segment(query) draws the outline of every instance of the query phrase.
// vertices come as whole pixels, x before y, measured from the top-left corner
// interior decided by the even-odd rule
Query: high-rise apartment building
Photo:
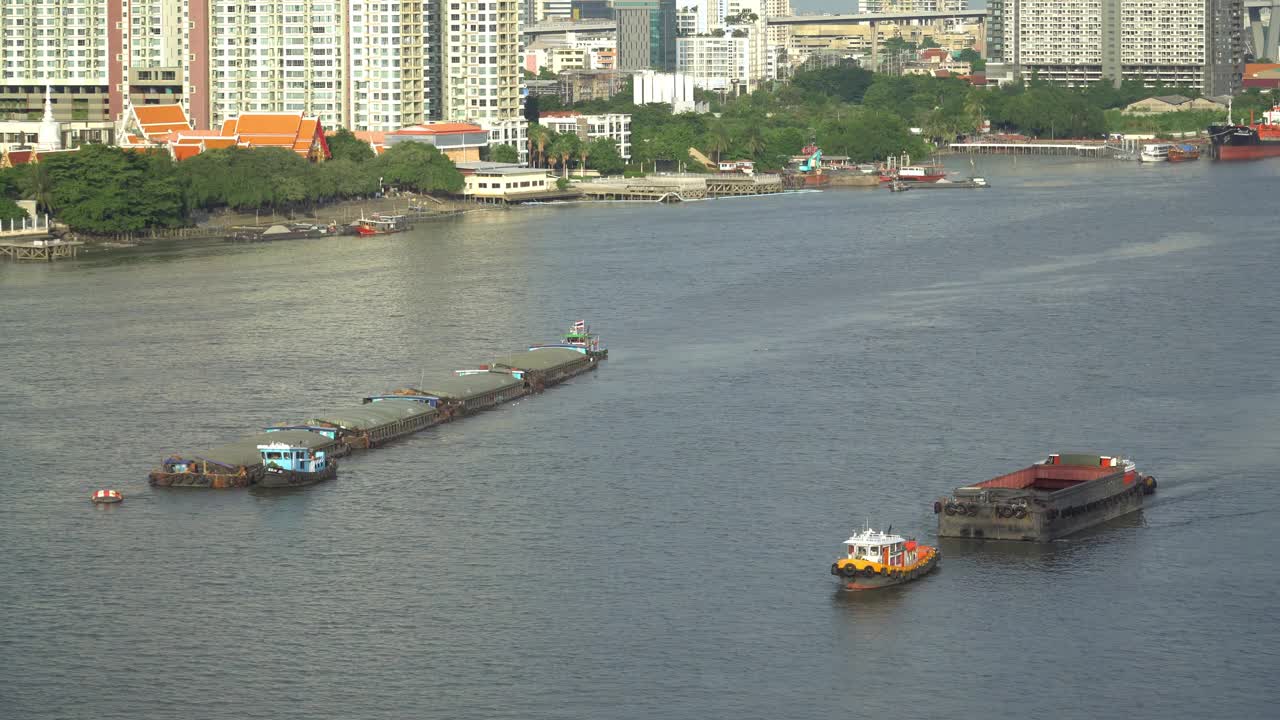
[[[676,0],[614,0],[614,11],[617,24],[618,68],[625,70],[641,70],[646,69],[669,70],[674,68],[676,61]]]
[[[212,124],[218,126],[243,112],[295,112],[317,117],[324,127],[353,126],[348,111],[352,107],[345,60],[347,20],[343,0],[212,0],[211,24]],[[387,0],[381,5],[398,7],[401,3]],[[366,23],[363,10],[359,24]]]
[[[441,115],[444,120],[477,123],[490,135],[490,144],[506,144],[516,147],[523,160],[527,155],[527,123],[523,116],[520,77],[521,60],[519,47],[522,4],[519,0],[438,0],[440,4],[441,64],[442,92]]]
[[[438,24],[434,19],[435,2],[423,0],[347,0],[348,29],[346,42],[345,73],[350,87],[343,99],[348,111],[342,122],[345,126],[372,131],[388,131],[419,124],[433,117],[435,103],[439,97],[438,70],[439,44],[432,35]]]
[[[988,54],[1020,76],[1076,85],[1102,81],[1117,83],[1127,80],[1192,87],[1208,95],[1231,94],[1240,91],[1243,68],[1243,0],[997,0],[988,4]]]
[[[520,7],[517,0],[441,0],[441,6],[443,83],[443,119],[455,121],[476,120],[504,120],[521,115],[520,90]]]
[[[209,99],[207,53],[202,51],[208,36],[207,3],[184,0],[9,0],[0,3],[0,31],[3,35],[3,56],[0,62],[0,122],[39,122],[47,86],[55,119],[92,141],[108,139],[101,133],[123,117],[126,104],[183,104],[192,115],[208,116]]]

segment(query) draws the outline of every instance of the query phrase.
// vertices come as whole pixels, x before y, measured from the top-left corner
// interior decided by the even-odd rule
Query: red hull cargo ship
[[[1154,492],[1157,483],[1153,477],[1139,474],[1134,463],[1124,458],[1080,453],[1052,454],[1041,463],[973,485],[957,488],[950,497],[940,498],[933,506],[938,518],[938,537],[1032,541],[1051,541],[1141,509],[1144,497]]]
[[[1264,112],[1262,122],[1251,122],[1246,125],[1215,125],[1208,128],[1213,155],[1217,160],[1252,160],[1273,157],[1280,157],[1280,105],[1276,105],[1270,111]]]

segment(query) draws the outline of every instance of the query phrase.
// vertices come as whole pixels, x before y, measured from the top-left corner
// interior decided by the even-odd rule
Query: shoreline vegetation
[[[796,73],[793,78],[729,100],[701,91],[712,112],[672,114],[669,104],[632,105],[630,83],[611,99],[582,102],[565,109],[554,96],[530,97],[529,117],[548,110],[571,109],[586,113],[628,113],[632,115],[630,164],[625,163],[611,140],[603,138],[584,143],[573,133],[558,134],[535,122],[529,126],[529,164],[568,176],[572,169],[590,169],[605,175],[643,176],[647,169],[710,172],[689,153],[693,148],[712,160],[751,160],[760,171],[775,172],[812,142],[829,155],[845,155],[857,162],[875,162],[904,154],[921,160],[959,138],[973,135],[988,120],[992,131],[1045,139],[1103,138],[1114,132],[1159,135],[1202,130],[1208,123],[1225,119],[1225,113],[1191,111],[1139,116],[1122,114],[1121,108],[1140,99],[1168,94],[1197,95],[1184,87],[1148,88],[1136,83],[1067,88],[1036,81],[997,88],[973,87],[963,80],[920,75],[884,76],[847,64]],[[421,204],[452,212],[475,205],[459,198],[464,179],[452,162],[429,143],[398,143],[376,157],[370,147],[344,128],[328,138],[332,159],[314,164],[286,149],[270,148],[212,150],[178,164],[163,150],[138,152],[93,144],[31,164],[0,170],[0,221],[26,216],[15,200],[35,200],[39,212],[51,214],[62,229],[88,240],[110,236],[188,236],[187,229],[293,221],[315,222],[358,218],[358,208],[396,207],[397,192],[431,196]],[[1271,99],[1252,90],[1234,100],[1237,119],[1270,107]],[[485,160],[515,162],[516,148],[495,145],[482,154]]]

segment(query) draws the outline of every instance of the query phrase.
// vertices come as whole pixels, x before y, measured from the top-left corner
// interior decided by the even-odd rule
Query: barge
[[[589,353],[584,353],[577,349],[558,347],[539,347],[533,349],[504,356],[495,360],[492,367],[498,370],[509,371],[514,376],[522,379],[532,392],[539,392],[547,387],[555,385],[581,373],[596,369],[599,356]]]
[[[318,415],[305,421],[305,425],[331,429],[337,439],[355,449],[368,449],[406,435],[420,431],[445,420],[437,408],[424,397],[400,396],[376,403],[363,403],[359,406],[344,408]]]
[[[436,408],[444,420],[449,420],[468,414],[485,410],[526,395],[530,391],[523,379],[514,376],[508,372],[495,372],[484,366],[477,369],[455,371],[453,376],[435,382],[424,388],[402,388],[388,395],[381,395],[364,398],[364,402],[374,404],[406,397],[418,399]]]
[[[281,430],[273,432],[263,432],[187,457],[175,455],[164,460],[161,467],[147,475],[150,485],[157,487],[227,488],[256,485],[262,478],[265,471],[259,445],[281,443],[313,451],[340,452],[344,444],[339,439],[304,430]]]
[[[938,516],[938,537],[947,537],[1045,542],[1057,539],[1141,509],[1144,497],[1155,492],[1156,482],[1152,475],[1141,476],[1133,462],[1120,457],[1078,453],[1052,454],[1041,463],[973,485],[957,488],[951,496],[938,499],[932,508]]]

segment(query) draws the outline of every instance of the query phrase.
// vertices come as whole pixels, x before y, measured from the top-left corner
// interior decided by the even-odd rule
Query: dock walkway
[[[0,238],[0,257],[5,257],[17,261],[36,261],[49,262],[65,258],[74,259],[78,253],[78,248],[85,243],[77,241],[65,241],[54,239],[32,239],[22,240],[14,238]]]

